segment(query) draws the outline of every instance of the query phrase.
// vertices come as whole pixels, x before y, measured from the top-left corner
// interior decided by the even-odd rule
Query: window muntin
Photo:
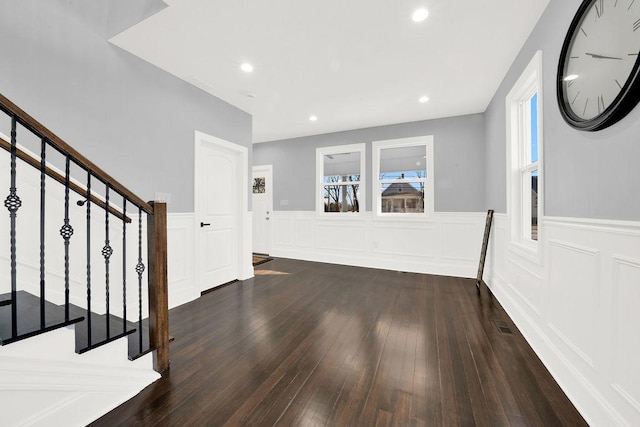
[[[433,171],[432,137],[417,137],[386,141],[376,141],[372,144],[374,148],[375,190],[376,212],[382,216],[398,214],[405,217],[409,214],[424,215],[433,212],[433,184],[429,181],[433,179],[429,171]]]
[[[364,172],[364,144],[321,148],[317,149],[317,173],[319,185],[317,208],[318,212],[335,214],[340,213],[359,213],[361,209],[364,209],[362,176]]]

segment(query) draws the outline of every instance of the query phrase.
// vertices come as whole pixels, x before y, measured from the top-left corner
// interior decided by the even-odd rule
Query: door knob
[[[212,224],[208,223],[201,222],[200,225],[202,227],[209,226]]]

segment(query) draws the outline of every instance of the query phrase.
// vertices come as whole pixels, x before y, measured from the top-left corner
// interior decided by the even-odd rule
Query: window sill
[[[434,215],[429,213],[375,213],[373,217],[374,221],[398,221],[402,222],[404,221],[411,222],[430,221],[434,220]]]
[[[326,220],[330,221],[333,220],[348,221],[357,220],[361,220],[365,218],[365,213],[363,212],[352,213],[346,212],[316,212],[316,218],[319,220]]]

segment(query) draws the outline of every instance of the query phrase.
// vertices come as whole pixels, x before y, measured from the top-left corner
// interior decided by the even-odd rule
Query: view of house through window
[[[419,146],[392,148],[384,148],[380,150],[380,164],[379,177],[381,196],[380,212],[385,213],[424,213],[424,206],[426,173],[426,154],[425,145]]]
[[[404,216],[432,214],[434,209],[433,136],[420,136],[390,140],[374,141],[372,145],[373,150],[374,188],[375,209],[378,215],[385,216],[393,216],[399,214]]]
[[[324,212],[360,212],[361,153],[359,152],[339,152],[341,153],[325,154],[323,157],[323,192]]]

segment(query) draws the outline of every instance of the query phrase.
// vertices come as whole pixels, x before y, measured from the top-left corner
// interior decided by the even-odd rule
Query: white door
[[[239,179],[240,157],[238,153],[224,147],[205,140],[200,140],[200,151],[196,160],[199,164],[196,180],[197,180],[196,227],[199,262],[198,270],[200,291],[204,291],[239,278],[240,252],[240,206],[239,199],[242,193],[240,185],[246,185]]]
[[[267,165],[263,166],[253,166],[252,193],[253,225],[253,253],[269,254],[271,249],[271,233],[270,220],[272,213],[273,203],[272,188],[272,165]]]

